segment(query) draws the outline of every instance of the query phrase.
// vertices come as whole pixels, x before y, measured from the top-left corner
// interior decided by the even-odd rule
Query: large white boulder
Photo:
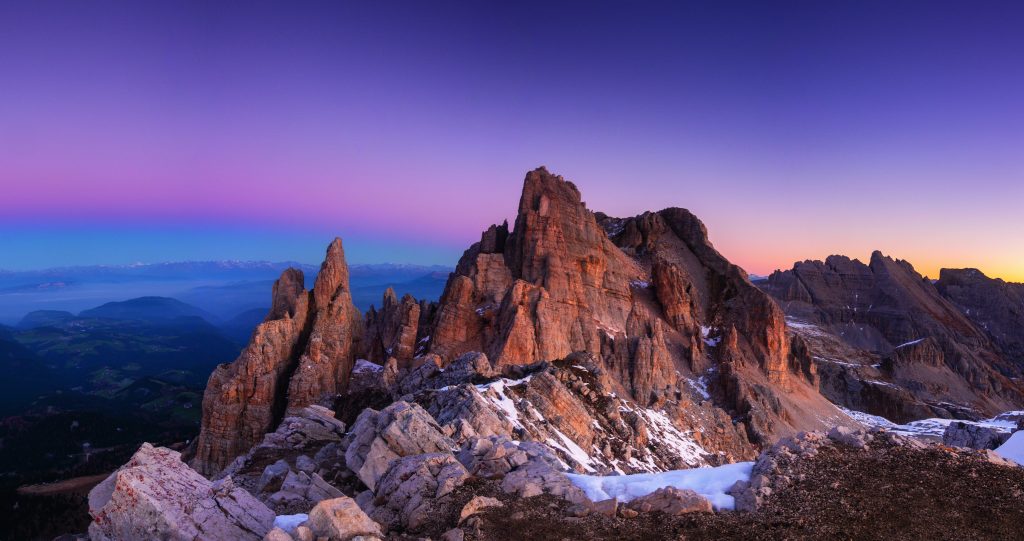
[[[229,477],[212,483],[182,462],[178,452],[144,443],[132,459],[89,492],[89,512],[93,519],[88,529],[91,541],[112,541],[136,539],[157,539],[173,541],[261,540],[272,528],[275,515],[271,510],[244,490],[235,486]]]

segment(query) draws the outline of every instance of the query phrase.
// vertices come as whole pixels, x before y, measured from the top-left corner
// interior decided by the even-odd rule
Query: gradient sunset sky
[[[716,248],[747,271],[761,274],[839,252],[866,261],[874,248],[912,262],[919,271],[936,278],[939,267],[978,267],[990,275],[1024,282],[1024,2],[701,2],[697,3],[493,2],[0,2],[0,268],[21,269],[67,265],[223,259],[319,261],[330,238],[341,235],[351,262],[453,263],[487,225],[514,216],[524,173],[540,164],[578,184],[590,208],[623,217],[670,206],[686,207],[704,219]]]

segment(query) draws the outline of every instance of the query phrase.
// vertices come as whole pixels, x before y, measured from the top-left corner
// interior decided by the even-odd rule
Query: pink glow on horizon
[[[212,3],[138,3],[107,11],[88,3],[68,3],[57,9],[46,3],[0,3],[0,27],[9,46],[0,51],[0,236],[31,226],[193,229],[273,229],[320,236],[364,236],[381,246],[374,256],[405,259],[410,245],[441,247],[454,258],[490,224],[514,217],[524,172],[542,164],[578,184],[589,208],[621,217],[678,205],[705,220],[716,248],[747,271],[760,274],[838,252],[865,260],[874,249],[912,262],[919,271],[935,278],[939,267],[976,266],[990,275],[1024,282],[1024,161],[1024,74],[1020,62],[1019,5],[978,10],[966,5],[926,18],[906,5],[856,6],[821,3],[794,10],[755,4],[744,10],[683,5],[636,10],[619,4],[595,5],[584,22],[576,9],[558,5],[480,5],[471,10],[415,3],[402,9],[369,3],[331,3],[296,11],[273,5],[234,7]],[[250,251],[244,257],[276,260],[278,252]],[[189,258],[184,249],[166,257]]]

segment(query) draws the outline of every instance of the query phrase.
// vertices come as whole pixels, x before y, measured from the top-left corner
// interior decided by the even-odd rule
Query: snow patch
[[[279,515],[274,518],[273,526],[281,529],[294,536],[297,527],[308,520],[308,514],[295,514],[293,515]]]
[[[941,439],[947,427],[952,423],[957,422],[984,427],[991,428],[1001,432],[1010,432],[1016,429],[1016,420],[1009,418],[1018,412],[1006,412],[989,419],[978,421],[936,418],[921,419],[904,424],[896,424],[883,417],[856,411],[837,406],[852,419],[870,428],[882,428],[901,435]]]
[[[1019,465],[1024,465],[1024,431],[1018,431],[1013,434],[1006,442],[995,450],[996,453],[1003,457],[1011,460],[1015,462]]]
[[[692,437],[689,433],[685,433],[678,429],[664,413],[651,409],[638,409],[637,413],[646,420],[651,437],[651,441],[665,446],[674,454],[678,456],[687,464],[693,466],[706,465],[705,457],[708,453]]]
[[[515,405],[514,401],[507,396],[506,392],[507,388],[517,386],[529,382],[533,375],[517,380],[510,380],[505,378],[489,383],[475,386],[485,399],[502,411],[515,428],[525,429],[520,419],[518,410]]]
[[[557,437],[561,440],[561,444],[548,437],[546,443],[551,446],[563,451],[571,458],[582,466],[587,472],[596,472],[596,470],[591,464],[592,460],[589,454],[588,454],[572,440],[559,430],[551,427]]]
[[[703,400],[710,400],[710,395],[707,388],[707,380],[706,376],[701,376],[696,379],[686,378],[686,380],[689,385],[697,394],[701,396]]]
[[[898,349],[909,346],[917,344],[923,341],[926,338],[923,338],[919,339],[901,344],[895,347],[894,349]]]
[[[364,359],[357,359],[352,371],[354,373],[371,373],[383,371],[384,367]]]
[[[790,317],[786,317],[786,324],[788,328],[799,334],[814,336],[823,336],[825,333],[817,326],[813,324],[795,319]]]
[[[738,480],[749,480],[754,462],[742,462],[715,467],[698,468],[657,473],[610,476],[594,476],[574,474],[568,474],[569,479],[584,492],[592,501],[600,501],[614,497],[621,502],[626,502],[652,493],[658,489],[669,486],[681,489],[690,489],[707,498],[715,509],[735,509],[734,497],[726,493]]]
[[[721,341],[721,337],[709,337],[711,333],[717,331],[715,327],[701,326],[701,332],[702,338],[705,344],[711,347],[716,347]]]
[[[859,368],[864,365],[831,359],[819,356],[813,356],[813,359],[817,361],[822,362],[844,366]]]

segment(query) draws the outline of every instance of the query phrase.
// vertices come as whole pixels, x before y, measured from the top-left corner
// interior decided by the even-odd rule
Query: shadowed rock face
[[[367,335],[366,348],[366,359],[383,366],[390,358],[395,358],[401,368],[410,368],[415,355],[422,310],[421,306],[412,296],[407,294],[399,302],[392,288],[388,288],[384,295],[382,304],[379,311],[371,307],[366,316]]]
[[[1021,387],[1009,378],[1019,375],[1019,368],[1002,355],[987,333],[940,293],[940,289],[916,272],[908,262],[889,258],[876,251],[868,264],[841,256],[832,256],[824,261],[804,261],[787,271],[777,271],[760,285],[775,298],[793,320],[793,328],[813,345],[809,348],[823,374],[823,389],[830,398],[849,407],[903,421],[924,417],[967,417],[996,414],[1024,403]],[[950,275],[944,288],[961,292]]]
[[[968,318],[985,331],[1004,354],[1007,359],[1020,369],[1024,369],[1024,284],[1016,283],[1008,283],[1000,279],[989,278],[977,269],[942,269],[935,286],[944,297],[961,309]]]

